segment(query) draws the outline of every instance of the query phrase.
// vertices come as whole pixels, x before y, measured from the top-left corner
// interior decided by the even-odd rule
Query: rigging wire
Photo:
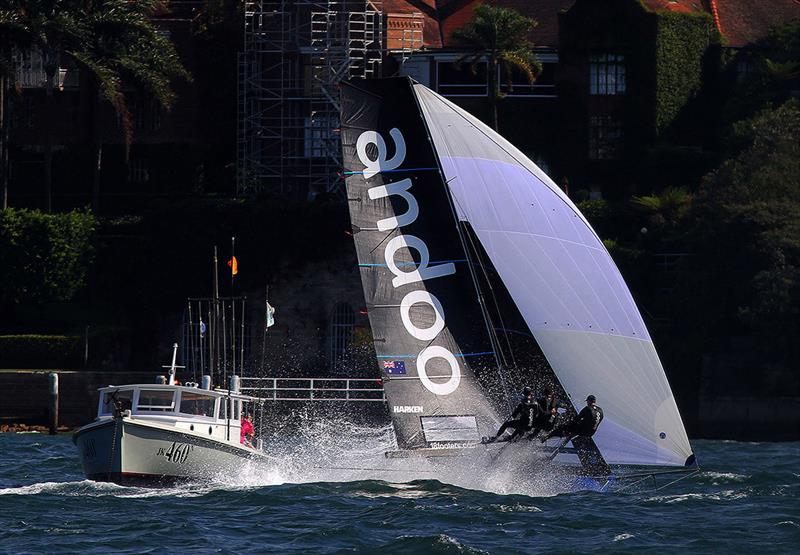
[[[490,315],[487,309],[482,289],[475,271],[470,251],[467,244],[462,227],[459,223],[459,219],[451,192],[439,157],[419,99],[412,85],[412,95],[417,105],[431,148],[444,188],[445,196],[448,202],[462,248],[467,258],[467,263],[475,290],[477,294],[479,307],[484,319],[492,348],[498,366],[497,371],[503,391],[506,410],[510,412],[513,408],[507,384],[503,374],[504,363],[502,351],[499,347],[498,341]]]
[[[499,303],[493,287],[480,251],[473,238],[474,233],[466,233],[478,260],[478,264],[483,274],[501,326],[512,363],[514,368],[518,369],[514,354],[499,305]],[[458,204],[462,211],[465,212],[463,206],[461,206],[457,198],[453,197],[455,203]],[[493,326],[492,331],[496,334],[497,328]]]

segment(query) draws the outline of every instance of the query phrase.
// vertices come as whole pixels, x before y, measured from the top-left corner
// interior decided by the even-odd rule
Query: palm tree
[[[93,95],[99,103],[104,100],[112,105],[119,119],[127,155],[133,136],[133,128],[129,97],[130,93],[142,94],[167,111],[171,108],[176,98],[172,83],[175,78],[190,80],[191,76],[181,63],[173,44],[152,22],[151,16],[168,8],[163,0],[91,0],[83,2],[83,18],[89,31],[81,50],[68,53],[89,74]],[[93,112],[94,164],[92,204],[94,212],[99,212],[100,190],[100,177],[102,162],[102,127],[98,105]]]
[[[176,97],[171,88],[172,77],[190,77],[179,60],[171,41],[160,33],[149,18],[167,8],[167,2],[159,0],[3,0],[0,4],[0,54],[7,56],[14,51],[36,51],[41,55],[46,79],[45,86],[47,98],[44,121],[48,123],[54,119],[52,98],[56,87],[56,76],[62,61],[71,60],[87,73],[97,95],[111,104],[119,117],[126,146],[131,143],[132,125],[126,92],[130,87],[143,91],[168,109]],[[44,181],[45,207],[48,212],[52,210],[52,133],[44,133]],[[96,139],[95,176],[93,191],[93,205],[97,208],[99,195],[99,165],[103,148]]]
[[[646,215],[651,226],[657,228],[667,227],[673,229],[678,227],[690,209],[694,197],[685,188],[677,187],[668,187],[658,194],[646,196],[634,196],[630,201],[633,207]]]
[[[463,27],[454,32],[453,37],[460,41],[471,51],[457,60],[456,65],[468,62],[473,73],[477,73],[478,65],[484,61],[488,62],[488,80],[493,129],[498,130],[498,118],[497,103],[504,96],[500,90],[500,79],[499,70],[501,70],[510,90],[512,86],[512,75],[514,70],[519,71],[532,83],[541,71],[541,65],[537,60],[533,50],[533,45],[528,39],[528,33],[538,24],[535,20],[522,16],[516,10],[488,5],[480,5],[475,8],[473,19]]]

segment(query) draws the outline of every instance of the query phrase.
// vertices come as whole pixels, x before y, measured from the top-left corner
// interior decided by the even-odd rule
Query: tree
[[[763,353],[770,358],[782,360],[797,367],[800,350],[797,339],[800,334],[800,101],[791,100],[776,109],[769,109],[735,126],[741,150],[705,178],[697,199],[694,217],[697,228],[696,268],[692,269],[699,281],[713,281],[713,286],[698,296],[697,313],[723,334],[736,330],[749,332],[758,338]]]
[[[37,211],[8,209],[0,212],[0,259],[4,260],[0,267],[0,281],[3,285],[0,295],[0,307],[23,303],[39,303],[51,301],[69,301],[85,284],[87,274],[93,258],[92,244],[96,222],[91,213],[74,211],[69,213],[52,215]]]
[[[143,91],[168,109],[175,97],[169,82],[175,76],[188,78],[188,74],[181,64],[170,40],[160,33],[149,18],[167,7],[165,0],[144,0],[133,2],[126,0],[3,0],[0,4],[0,52],[5,58],[15,51],[36,51],[41,55],[46,79],[45,85],[47,100],[44,121],[51,122],[54,117],[52,100],[57,83],[56,78],[59,66],[69,58],[86,72],[99,97],[111,103],[119,118],[126,145],[130,144],[132,133],[131,115],[125,91],[127,84]],[[49,213],[52,209],[52,133],[46,132],[44,148],[44,182],[45,208]],[[99,171],[102,148],[96,145],[95,172]],[[97,198],[99,183],[96,174],[94,192]]]
[[[498,114],[497,107],[499,100],[503,98],[500,88],[500,81],[502,76],[511,90],[514,71],[522,72],[530,84],[534,82],[536,77],[541,71],[541,65],[537,60],[533,50],[533,45],[528,39],[528,33],[538,24],[535,20],[522,16],[516,10],[488,5],[480,5],[475,8],[473,19],[463,27],[453,32],[453,37],[463,43],[470,51],[456,61],[457,66],[467,61],[472,72],[477,73],[478,65],[484,61],[488,63],[488,84],[493,129],[498,130]]]
[[[634,196],[631,200],[632,205],[647,216],[649,225],[657,228],[666,227],[674,229],[680,225],[691,207],[692,196],[685,188],[669,187],[658,194],[643,196]]]

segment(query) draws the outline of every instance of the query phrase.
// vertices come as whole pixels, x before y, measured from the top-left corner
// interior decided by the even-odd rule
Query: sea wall
[[[0,370],[0,425],[25,423],[31,425],[46,425],[48,421],[50,401],[48,374],[57,371],[59,378],[59,424],[71,428],[83,425],[93,420],[97,412],[98,388],[113,384],[138,383],[150,383],[155,381],[156,372],[113,372],[103,371],[43,369],[39,370]]]

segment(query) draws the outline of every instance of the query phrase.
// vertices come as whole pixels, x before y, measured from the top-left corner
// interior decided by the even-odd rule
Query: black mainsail
[[[496,372],[495,353],[488,337],[450,203],[431,144],[407,78],[342,82],[342,139],[348,199],[362,281],[380,369],[399,446],[404,449],[458,447],[474,443],[495,431],[500,421],[495,408],[504,395],[494,387]]]

